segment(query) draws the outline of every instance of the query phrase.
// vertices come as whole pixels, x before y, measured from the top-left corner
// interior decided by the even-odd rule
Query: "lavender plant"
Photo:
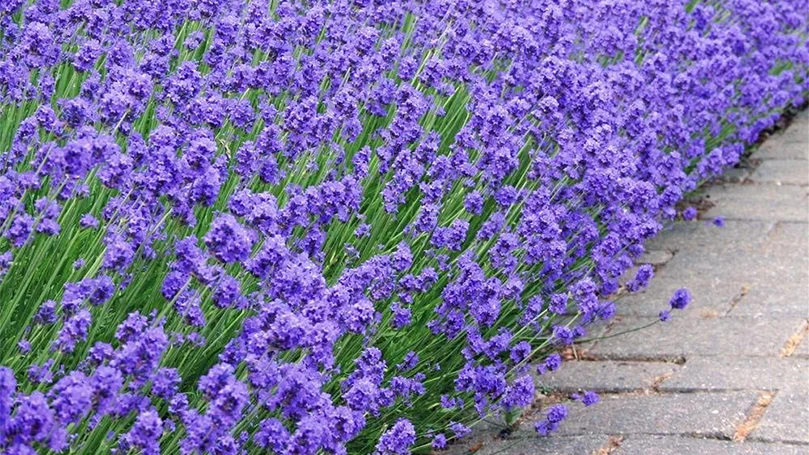
[[[585,335],[588,325],[613,315],[620,277],[643,252],[643,243],[678,215],[676,203],[703,181],[721,173],[789,106],[802,103],[808,90],[807,0],[568,0],[564,1],[196,0],[5,0],[0,3],[0,366],[0,450],[4,453],[156,453],[403,454],[443,448],[483,418],[508,415],[532,402],[540,373],[560,367],[557,349]],[[568,412],[559,404],[536,427],[541,435],[555,430]],[[643,266],[625,288],[638,291],[652,279],[652,268]],[[691,297],[679,290],[669,305],[679,310]],[[599,399],[589,392],[579,399],[588,406]]]

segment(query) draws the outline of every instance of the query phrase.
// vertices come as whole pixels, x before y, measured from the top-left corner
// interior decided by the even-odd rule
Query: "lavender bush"
[[[643,253],[643,243],[679,214],[675,208],[685,193],[738,161],[743,150],[789,106],[802,103],[808,90],[807,0],[402,1],[152,0],[5,0],[0,3],[0,271],[0,451],[7,453],[155,453],[404,454],[442,448],[485,416],[508,417],[532,401],[536,386],[533,373],[559,368],[558,348],[583,336],[589,323],[612,317],[619,276]],[[536,428],[542,434],[553,431],[568,413],[560,404]],[[626,289],[641,290],[652,277],[651,267],[641,267]],[[691,298],[684,290],[672,299],[671,308],[681,308]],[[579,398],[587,406],[599,398],[590,392]]]

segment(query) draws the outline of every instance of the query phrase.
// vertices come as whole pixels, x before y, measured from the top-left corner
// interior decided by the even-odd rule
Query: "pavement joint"
[[[592,455],[609,455],[614,453],[619,450],[620,446],[624,439],[623,435],[611,435],[602,447],[598,449],[599,450]]]
[[[742,300],[750,291],[750,285],[744,284],[738,294],[737,294],[730,299],[727,310],[725,311],[723,316],[728,316],[738,305]]]
[[[809,332],[809,320],[804,320],[802,325],[797,332],[790,336],[785,343],[785,344],[780,353],[780,357],[787,357],[792,356],[797,349],[804,340]]]
[[[672,377],[676,373],[672,370],[671,372],[665,373],[654,378],[653,379],[649,389],[655,393],[660,393],[660,388],[663,383],[668,379]]]
[[[771,403],[775,397],[776,391],[766,391],[761,394],[753,407],[748,414],[746,419],[736,429],[736,431],[733,437],[733,441],[743,442],[748,436],[758,425],[765,413],[767,408]]]

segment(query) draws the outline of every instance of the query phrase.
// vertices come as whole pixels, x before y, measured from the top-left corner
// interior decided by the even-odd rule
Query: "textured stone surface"
[[[723,216],[729,219],[759,220],[766,221],[798,221],[805,222],[809,221],[809,198],[807,198],[807,188],[791,185],[724,185],[709,188],[706,193],[715,205],[705,214],[708,219],[718,216]]]
[[[590,434],[594,432],[610,435],[639,434],[686,434],[716,437],[729,437],[733,435],[737,426],[744,421],[746,412],[756,401],[758,393],[750,391],[719,393],[603,396],[599,404],[586,408],[580,405],[571,405],[569,416],[560,428],[560,434]]]
[[[555,391],[566,393],[575,392],[581,390],[592,390],[600,392],[624,392],[648,389],[656,378],[672,374],[680,368],[678,364],[663,362],[600,361],[567,361],[560,370],[540,376],[537,380],[537,384],[543,387],[547,387]]]
[[[715,317],[722,315],[731,309],[731,304],[742,292],[745,282],[730,278],[723,278],[707,276],[696,276],[691,279],[685,280],[666,267],[654,278],[647,289],[641,292],[627,294],[619,297],[616,304],[617,314],[654,317],[658,316],[660,311],[668,308],[669,302],[676,289],[687,287],[693,296],[693,301],[684,311],[678,312],[677,316]]]
[[[809,256],[809,223],[791,223],[785,222],[777,224],[762,246],[761,251],[771,257],[784,257],[793,260],[797,259],[806,261]]]
[[[768,407],[757,428],[751,433],[750,438],[755,440],[809,443],[809,389],[797,392],[779,393]]]
[[[727,220],[724,227],[720,228],[714,225],[708,219],[688,222],[677,222],[671,227],[661,232],[658,236],[649,242],[648,249],[667,249],[677,251],[678,256],[681,250],[691,252],[708,249],[717,249],[742,251],[756,248],[766,240],[767,234],[775,228],[775,222],[770,220],[757,221],[737,220]]]
[[[614,454],[619,455],[797,455],[806,454],[806,448],[794,445],[758,443],[754,442],[740,443],[736,442],[673,436],[631,436],[622,441],[620,448]]]
[[[752,358],[690,357],[675,374],[660,385],[659,390],[663,392],[723,391],[730,390],[799,390],[809,382],[807,375],[809,368],[809,360],[793,358]]]
[[[647,249],[647,251],[637,260],[637,264],[650,264],[655,266],[659,266],[665,264],[673,257],[673,253],[669,250],[665,249]]]
[[[738,165],[735,167],[725,170],[719,179],[720,180],[729,183],[742,183],[748,180],[752,174],[753,170],[749,168],[742,165]]]
[[[465,444],[457,446],[450,446],[446,451],[438,452],[442,455],[468,455],[472,448],[477,448],[473,455],[523,455],[556,454],[584,455],[596,452],[607,442],[607,436],[564,436],[540,437],[533,431],[521,430],[506,438],[489,440],[480,445]]]
[[[771,143],[768,141],[752,155],[754,158],[764,160],[774,159],[783,160],[809,160],[809,144],[804,142],[787,142],[779,141],[780,144]]]
[[[781,284],[755,285],[751,286],[740,299],[730,314],[736,316],[744,316],[758,318],[809,318],[809,283],[786,281]]]
[[[693,355],[708,356],[763,356],[772,357],[778,355],[785,341],[800,325],[800,320],[782,319],[741,318],[731,317],[709,319],[678,317],[675,312],[673,319],[665,323],[658,323],[644,329],[626,333],[617,337],[598,341],[590,351],[595,356],[614,359],[667,359]],[[609,334],[619,333],[643,326],[654,319],[625,317],[613,326]]]
[[[792,357],[801,358],[809,358],[809,336],[806,336],[798,346],[792,355]],[[809,374],[808,372],[804,374]]]
[[[688,282],[702,280],[708,278],[730,280],[747,286],[758,285],[772,285],[786,282],[797,283],[809,283],[809,276],[807,272],[809,268],[809,258],[799,258],[783,255],[771,254],[759,248],[750,248],[743,251],[739,250],[706,249],[688,254],[682,251],[675,256],[667,265],[666,274],[673,278],[680,278],[686,288]]]
[[[764,160],[755,170],[750,177],[751,181],[762,183],[777,183],[803,185],[809,184],[809,161],[803,160],[780,160],[773,159],[769,160]]]

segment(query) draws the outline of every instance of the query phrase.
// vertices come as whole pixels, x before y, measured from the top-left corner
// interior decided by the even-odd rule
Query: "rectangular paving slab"
[[[586,390],[614,393],[637,391],[648,389],[657,378],[671,375],[681,367],[677,364],[665,362],[600,361],[566,361],[558,371],[539,376],[536,381],[538,386],[547,387],[557,392],[568,393]]]
[[[777,224],[761,247],[762,252],[772,256],[786,256],[791,258],[806,259],[809,255],[809,224],[805,223],[782,222]]]
[[[804,142],[793,142],[775,141],[771,144],[768,140],[755,152],[752,155],[753,158],[764,160],[776,159],[781,160],[809,160],[809,144]]]
[[[676,276],[672,277],[673,272],[667,267],[661,270],[652,280],[648,288],[642,292],[624,294],[616,299],[616,314],[627,315],[657,317],[661,310],[668,309],[670,300],[675,291],[686,286],[693,296],[693,302],[683,311],[679,312],[677,316],[712,317],[723,315],[731,309],[731,305],[736,298],[741,295],[746,283],[735,278],[704,276],[698,276],[685,280],[681,277]]]
[[[749,285],[778,285],[785,282],[800,283],[809,283],[809,257],[803,257],[779,254],[768,252],[763,247],[749,250],[737,250],[717,248],[689,252],[681,251],[671,260],[667,263],[665,272],[668,276],[681,279],[685,284],[692,280],[699,280],[707,277],[731,280]]]
[[[791,357],[802,358],[809,358],[809,334],[803,338],[803,339],[793,353]]]
[[[750,391],[740,392],[683,394],[637,395],[604,395],[599,403],[586,408],[582,405],[569,405],[569,417],[560,425],[559,434],[565,435],[598,433],[610,435],[653,434],[687,434],[717,437],[731,437],[739,424],[745,420],[746,413],[757,399],[758,393]],[[541,411],[536,418],[541,418],[545,415]]]
[[[712,357],[690,357],[673,376],[663,382],[659,388],[661,392],[723,391],[732,390],[799,390],[808,386],[809,360],[792,358],[734,358]]]
[[[654,266],[659,266],[663,265],[667,262],[673,257],[673,253],[668,249],[655,249],[647,248],[643,254],[636,262],[636,264],[650,264]]]
[[[711,201],[716,205],[705,214],[710,219],[719,216],[723,216],[729,219],[736,219],[770,221],[778,220],[783,221],[798,221],[805,222],[809,221],[809,200],[807,196],[807,188],[792,185],[755,184],[751,185],[727,185],[711,187],[705,191]]]
[[[734,316],[740,316],[774,318],[809,318],[809,283],[786,281],[780,284],[751,285],[737,303],[730,314]]]
[[[648,242],[647,249],[662,249],[675,250],[677,255],[682,250],[694,251],[707,248],[727,250],[754,249],[765,241],[768,233],[774,229],[776,222],[771,220],[750,221],[746,220],[727,220],[722,228],[711,223],[712,217],[704,220],[686,221],[678,221],[662,231],[659,235]]]
[[[775,183],[799,185],[804,185],[809,184],[809,161],[803,160],[780,160],[772,159],[770,160],[764,160],[753,172],[750,178],[753,182],[764,183]]]
[[[599,358],[618,360],[666,359],[694,356],[762,356],[773,357],[778,355],[785,342],[801,325],[802,320],[728,317],[709,319],[677,317],[676,312],[670,321],[656,324],[641,330],[629,331],[643,326],[655,320],[650,318],[624,317],[615,323],[607,335],[629,332],[616,337],[597,341],[589,353]]]
[[[541,437],[534,431],[520,430],[507,437],[481,441],[474,444],[466,443],[448,447],[445,451],[435,453],[442,455],[466,455],[474,453],[474,455],[522,455],[555,454],[585,455],[595,453],[609,440],[606,436],[559,436]]]
[[[787,128],[776,132],[767,138],[764,144],[770,144],[773,146],[779,146],[785,144],[809,144],[809,117],[805,111],[793,118]]]
[[[756,440],[784,442],[796,442],[809,444],[809,389],[798,392],[778,393],[773,401],[767,408],[757,428],[750,434],[749,438]]]
[[[806,454],[806,447],[794,445],[763,443],[759,442],[747,442],[741,443],[737,442],[674,436],[628,436],[621,444],[615,455],[799,455]]]

